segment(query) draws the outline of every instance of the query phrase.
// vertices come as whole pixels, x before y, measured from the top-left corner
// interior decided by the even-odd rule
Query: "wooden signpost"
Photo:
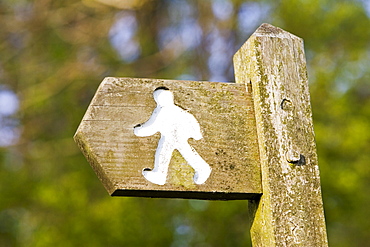
[[[327,239],[312,119],[305,58],[302,39],[268,24],[262,24],[234,56],[235,75],[236,83],[228,83],[126,78],[107,78],[102,82],[89,107],[74,137],[78,145],[107,190],[113,196],[169,197],[215,200],[249,199],[251,216],[253,220],[251,234],[253,246],[327,246]]]

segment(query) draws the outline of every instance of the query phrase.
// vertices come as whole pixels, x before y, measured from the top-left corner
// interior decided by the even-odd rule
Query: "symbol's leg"
[[[157,149],[155,155],[154,166],[153,170],[147,169],[147,168],[142,171],[143,175],[147,180],[151,182],[159,185],[163,185],[166,183],[166,179],[168,170],[168,168],[172,155],[174,149],[172,144],[171,144],[162,137],[159,141]]]
[[[194,181],[197,184],[203,184],[209,177],[211,172],[211,168],[196,151],[194,148],[192,148],[186,141],[179,145],[178,149],[181,154],[188,163],[195,170]]]

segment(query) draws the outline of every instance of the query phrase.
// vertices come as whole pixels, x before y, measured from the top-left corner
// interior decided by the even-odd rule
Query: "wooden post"
[[[236,83],[250,84],[253,97],[259,146],[263,193],[260,200],[250,200],[250,209],[253,219],[251,234],[253,246],[328,246],[320,184],[319,171],[315,145],[305,58],[302,39],[268,24],[262,24],[234,56]]]
[[[128,78],[107,78],[102,82],[89,107],[74,137],[76,142],[109,193],[113,196],[169,197],[214,200],[249,199],[252,219],[251,235],[253,246],[273,247],[278,246],[328,246],[327,239],[312,119],[305,58],[302,39],[268,24],[262,24],[234,56],[236,83],[202,82]]]

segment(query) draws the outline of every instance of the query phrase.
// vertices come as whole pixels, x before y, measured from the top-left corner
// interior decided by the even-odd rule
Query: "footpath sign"
[[[327,246],[327,241],[319,174],[311,111],[306,64],[302,39],[269,24],[262,24],[234,56],[235,78],[236,83],[230,83],[110,77],[104,79],[91,102],[74,137],[76,142],[111,196],[129,196],[221,200],[248,199],[253,222],[251,232],[253,246]]]
[[[88,109],[76,134],[75,139],[110,194],[117,195],[211,199],[250,199],[262,193],[257,135],[251,96],[242,84],[126,78],[106,78],[100,86]]]

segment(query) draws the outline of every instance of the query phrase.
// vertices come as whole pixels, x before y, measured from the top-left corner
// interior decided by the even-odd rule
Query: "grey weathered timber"
[[[236,82],[245,85],[251,84],[251,89],[256,117],[257,130],[259,146],[263,193],[260,200],[251,200],[250,205],[253,219],[251,234],[253,246],[328,246],[320,184],[319,172],[312,119],[305,58],[302,39],[268,24],[262,24],[234,56]]]
[[[235,199],[250,199],[258,197],[262,191],[256,126],[251,95],[244,84],[209,82],[182,81],[151,79],[125,78],[116,78],[110,77],[104,79],[96,93],[75,135],[75,140],[109,193],[114,196],[174,197],[179,198],[218,199],[224,200]],[[208,180],[203,184],[198,185],[193,182],[194,171],[177,151],[173,152],[166,184],[162,185],[153,184],[144,178],[142,174],[143,169],[153,167],[155,153],[160,134],[148,137],[139,137],[134,135],[134,126],[147,121],[156,106],[152,93],[157,87],[167,87],[173,92],[176,104],[185,109],[198,120],[204,137],[197,141],[189,139],[190,144],[211,167],[212,171]]]

